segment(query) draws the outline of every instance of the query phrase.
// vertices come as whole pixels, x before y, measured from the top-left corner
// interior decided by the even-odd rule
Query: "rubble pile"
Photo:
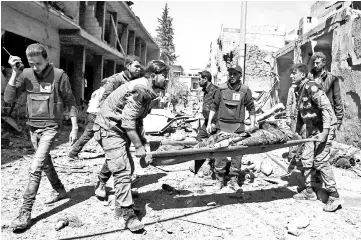
[[[270,65],[264,62],[263,60],[269,53],[265,51],[263,51],[256,45],[247,45],[246,61],[247,63],[245,72],[247,76],[251,76],[253,78],[263,78],[268,79],[271,77],[270,73],[271,69]]]
[[[346,169],[351,168],[355,171],[359,171],[359,175],[361,176],[361,149],[348,145],[337,142],[334,141],[332,146],[331,153],[332,164],[336,166],[337,167]]]

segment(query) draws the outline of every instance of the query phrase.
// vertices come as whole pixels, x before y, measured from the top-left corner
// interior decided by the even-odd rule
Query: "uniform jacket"
[[[323,87],[312,80],[306,79],[302,81],[298,91],[298,103],[297,101],[298,112],[296,130],[299,133],[304,123],[308,129],[317,128],[320,132],[325,128],[329,128],[336,124],[336,117],[332,109],[330,102],[322,88]]]
[[[103,96],[102,94],[101,102],[102,102],[116,89],[120,86],[124,84],[129,82],[131,80],[129,72],[127,70],[113,75],[107,78],[107,80],[106,84],[103,85],[104,91]]]
[[[151,107],[151,101],[155,99],[157,96],[152,89],[149,81],[145,78],[140,78],[122,85],[110,94],[101,105],[95,121],[96,124],[93,130],[98,130],[96,125],[102,127],[103,129],[110,130],[122,131],[122,129],[136,129],[138,124],[142,125],[142,121],[150,111]]]
[[[16,86],[7,85],[4,94],[4,98],[5,102],[11,103],[15,102],[18,97],[24,92],[37,92],[39,93],[44,91],[53,84],[54,80],[54,67],[49,64],[43,71],[39,76],[34,72],[35,81],[32,82],[29,78],[24,76],[24,74],[20,74],[16,82]],[[71,86],[67,75],[63,72],[60,78],[59,83],[54,85],[54,103],[59,105],[65,104],[70,110],[70,117],[77,116],[77,111],[76,104],[74,96],[72,92]],[[36,121],[29,119],[27,124],[34,127],[44,127],[58,125],[61,123],[61,119],[53,120],[48,120]],[[27,98],[27,105],[29,108],[29,98]],[[32,71],[32,69],[24,69],[24,71]],[[57,69],[61,71],[63,70]]]
[[[203,97],[203,101],[202,112],[203,116],[206,121],[204,122],[206,123],[209,116],[209,113],[214,100],[217,89],[219,89],[219,88],[211,83],[210,85],[203,89],[204,94]]]
[[[331,104],[337,118],[337,122],[341,124],[344,114],[344,110],[342,101],[341,94],[339,79],[326,70],[321,74],[322,75],[318,78],[314,78],[315,82],[322,85],[323,89],[327,96]]]

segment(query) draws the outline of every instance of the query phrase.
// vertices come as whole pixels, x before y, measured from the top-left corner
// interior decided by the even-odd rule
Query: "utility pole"
[[[238,62],[240,66],[241,66],[243,70],[242,83],[244,83],[245,79],[245,69],[246,49],[246,26],[247,6],[247,1],[241,1],[241,12],[240,31],[240,43],[239,41],[240,47],[239,58]]]

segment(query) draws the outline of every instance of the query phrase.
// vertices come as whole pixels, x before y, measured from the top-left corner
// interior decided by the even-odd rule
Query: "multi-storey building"
[[[29,1],[1,1],[1,17],[2,45],[13,55],[21,57],[25,67],[29,66],[26,59],[25,50],[29,44],[37,42],[44,44],[49,49],[49,60],[57,67],[64,69],[68,74],[78,104],[84,99],[89,99],[92,92],[98,88],[102,79],[122,70],[124,66],[124,61],[127,55],[138,55],[145,66],[152,59],[159,59],[159,47],[129,6],[133,2],[119,1],[57,1],[51,2]],[[8,55],[2,48],[2,65],[7,67]]]

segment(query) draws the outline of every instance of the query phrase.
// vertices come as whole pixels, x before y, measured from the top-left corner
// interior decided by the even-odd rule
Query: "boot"
[[[144,224],[140,222],[135,214],[132,206],[128,207],[123,207],[121,208],[124,221],[125,221],[125,227],[129,229],[131,232],[135,232],[144,229]]]
[[[317,200],[317,196],[315,192],[311,189],[313,188],[307,188],[305,189],[299,193],[294,195],[293,198],[297,200],[309,200],[313,201]]]
[[[51,197],[46,200],[45,203],[46,204],[50,204],[61,200],[66,198],[67,197],[67,193],[63,185],[59,190],[53,190],[51,194]]]
[[[238,183],[238,176],[232,176],[229,182],[228,181],[228,186],[235,191],[239,191],[241,188]]]
[[[323,209],[324,211],[329,212],[333,212],[337,210],[343,203],[343,201],[340,197],[336,198],[336,197],[329,196],[329,198],[326,204]]]
[[[19,215],[11,222],[11,226],[10,227],[14,230],[18,230],[25,229],[30,225],[31,221],[31,212],[27,210],[21,209],[20,208]]]
[[[106,184],[100,181],[98,181],[97,186],[95,192],[95,194],[97,197],[104,198],[106,197],[106,191],[105,186]]]
[[[215,190],[221,190],[223,188],[224,184],[224,174],[216,174],[217,182],[215,186]]]

